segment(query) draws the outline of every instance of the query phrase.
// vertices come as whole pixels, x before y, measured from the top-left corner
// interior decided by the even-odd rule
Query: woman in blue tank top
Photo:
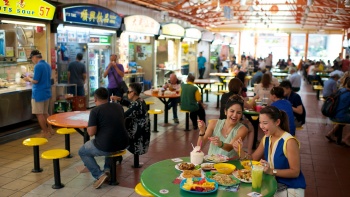
[[[293,196],[303,197],[305,193],[306,182],[300,168],[300,158],[299,143],[289,132],[288,118],[286,113],[273,106],[268,106],[260,111],[259,119],[261,128],[265,134],[261,141],[260,145],[252,155],[249,155],[241,149],[240,158],[245,159],[260,160],[260,164],[264,166],[264,173],[275,176],[279,186],[279,188],[284,188],[280,186],[285,186],[286,190],[278,190],[275,195],[276,197]],[[243,146],[242,140],[239,139],[233,143],[234,150],[238,151],[239,144]]]

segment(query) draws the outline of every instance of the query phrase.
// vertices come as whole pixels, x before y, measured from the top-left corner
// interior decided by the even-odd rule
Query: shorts
[[[32,110],[32,114],[48,114],[49,105],[50,101],[50,99],[45,100],[47,101],[37,102],[33,99],[31,99]]]
[[[280,191],[275,193],[274,196],[275,197],[304,197],[305,195],[305,189],[298,188],[298,189],[289,188],[286,190]]]

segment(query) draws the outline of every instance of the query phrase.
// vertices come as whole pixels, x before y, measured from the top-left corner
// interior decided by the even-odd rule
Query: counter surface
[[[7,88],[1,88],[0,90],[0,94],[12,93],[17,92],[28,91],[30,90],[31,92],[32,88],[32,85],[27,84],[29,85],[23,87],[21,86],[14,85],[10,86]]]

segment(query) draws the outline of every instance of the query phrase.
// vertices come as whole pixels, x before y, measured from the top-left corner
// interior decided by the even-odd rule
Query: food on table
[[[211,155],[207,155],[203,158],[207,161],[214,162],[216,163],[219,162],[224,162],[228,161],[228,157],[224,155],[217,154],[213,154]]]
[[[181,170],[194,170],[195,169],[195,165],[191,163],[179,163],[181,164],[177,167]]]
[[[202,164],[201,167],[203,170],[209,170],[214,169],[214,164],[210,163],[204,163],[206,164]]]
[[[256,161],[244,160],[246,161],[241,161],[241,164],[245,169],[250,170],[251,170],[251,165],[260,165],[260,162]]]
[[[198,180],[192,180],[192,178],[187,178],[186,182],[185,183],[182,188],[189,191],[205,192],[209,192],[215,189],[215,182],[210,182],[205,179]]]
[[[202,175],[201,170],[184,170],[182,174],[182,177],[185,178],[201,177]]]
[[[238,170],[237,178],[247,181],[251,181],[251,170],[241,169],[243,170]]]
[[[222,185],[227,186],[233,185],[237,183],[237,181],[230,176],[229,175],[217,173],[218,174],[215,174],[210,178],[214,180],[219,183],[218,184]]]
[[[232,173],[236,168],[236,166],[232,164],[226,163],[218,163],[214,165],[214,168],[219,172],[223,174],[232,174]]]

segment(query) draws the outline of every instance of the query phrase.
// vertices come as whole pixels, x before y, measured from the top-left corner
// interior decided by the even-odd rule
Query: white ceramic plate
[[[233,174],[236,178],[242,182],[248,183],[252,183],[252,179],[250,178],[249,180],[241,179],[238,177],[238,170],[237,170],[233,172]]]
[[[213,163],[219,163],[226,162],[230,159],[228,157],[224,155],[216,154],[217,155],[211,154],[213,155],[205,155],[204,158],[205,161]]]
[[[201,166],[202,170],[207,170],[205,171],[211,170],[215,170],[214,165],[213,163],[202,163]],[[211,168],[204,168],[207,166],[210,165],[213,167]]]
[[[179,168],[180,164],[183,163],[192,164],[190,162],[181,162],[181,163],[177,163],[175,166],[175,170],[176,169],[180,171],[184,171]]]

